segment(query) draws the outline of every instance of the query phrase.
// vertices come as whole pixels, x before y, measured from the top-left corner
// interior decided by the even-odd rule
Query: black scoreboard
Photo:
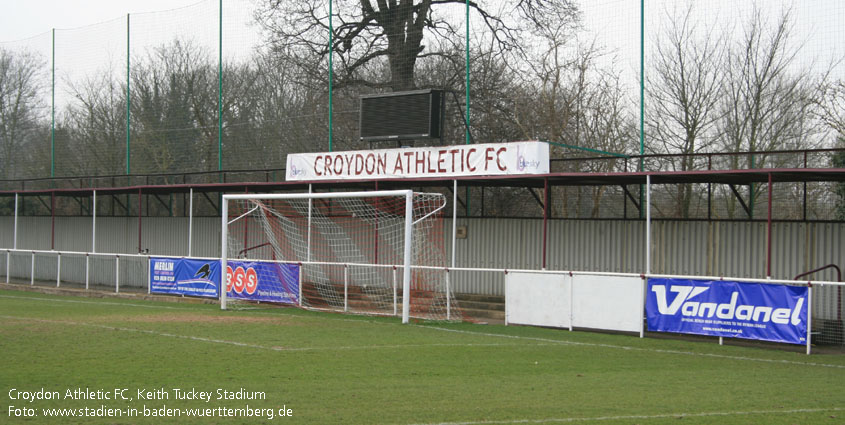
[[[445,104],[445,96],[442,90],[427,89],[421,90],[362,96],[360,100],[360,140],[366,141],[437,139],[441,137]]]

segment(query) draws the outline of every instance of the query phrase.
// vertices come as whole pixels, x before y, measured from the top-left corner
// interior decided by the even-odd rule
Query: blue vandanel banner
[[[806,344],[808,313],[807,303],[808,287],[755,283],[746,283],[731,281],[712,281],[658,278],[649,278],[645,309],[649,331],[670,332],[752,339],[797,344]]]
[[[299,265],[291,264],[282,264],[271,262],[250,262],[230,260],[227,266],[227,297],[237,299],[294,304],[299,304]]]
[[[220,262],[213,260],[201,260],[186,258],[162,258],[150,257],[150,292],[155,293],[162,293],[217,298],[219,294],[220,270]]]

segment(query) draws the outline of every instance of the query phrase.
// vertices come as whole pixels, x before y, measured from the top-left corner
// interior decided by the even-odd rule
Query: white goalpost
[[[279,302],[298,305],[306,308],[335,310],[369,314],[397,314],[401,298],[402,323],[408,323],[410,317],[441,319],[457,318],[454,300],[448,290],[442,216],[446,201],[442,194],[414,192],[410,190],[277,194],[227,194],[222,196],[220,308],[226,309],[233,299]]]

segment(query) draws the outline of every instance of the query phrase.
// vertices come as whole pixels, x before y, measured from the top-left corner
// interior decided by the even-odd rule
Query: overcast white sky
[[[196,3],[200,0],[0,0],[0,41],[14,41],[27,38],[56,29],[70,29],[89,25],[121,17],[127,14],[166,10],[179,8]]]
[[[132,43],[135,52],[143,51],[144,47],[166,42],[183,32],[216,50],[218,13],[216,0],[0,0],[0,44],[16,45],[15,41],[25,41],[22,45],[40,49],[44,58],[50,58],[50,29],[65,30],[81,28],[85,31],[63,31],[57,33],[57,60],[61,73],[72,69],[87,73],[86,66],[99,66],[110,59],[121,63],[125,54],[124,28],[126,13],[134,15]],[[792,7],[795,41],[802,45],[799,62],[829,64],[832,59],[845,58],[845,0],[756,0],[766,13],[776,16],[785,8]],[[595,38],[615,59],[617,69],[632,81],[639,75],[640,27],[640,0],[579,0],[586,32],[581,35],[586,39]],[[742,21],[755,4],[754,0],[645,0],[647,62],[649,49],[657,38],[661,22],[669,10],[676,8],[683,10],[688,2],[695,3],[696,16],[706,26],[715,25],[738,34],[739,28],[724,28],[729,22]],[[253,27],[248,29],[253,3],[260,0],[224,0],[224,55],[231,55],[246,52],[261,41]],[[481,0],[484,4],[512,0]],[[171,13],[151,14],[146,12],[175,10]],[[100,46],[98,41],[115,45]],[[845,68],[845,59],[838,68]]]

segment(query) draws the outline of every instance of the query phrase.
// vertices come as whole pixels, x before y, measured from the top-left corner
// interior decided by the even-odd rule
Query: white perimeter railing
[[[163,258],[190,258],[184,256],[90,252],[13,249],[0,249],[0,253],[5,252],[0,258],[4,257],[5,283],[10,284],[12,272],[12,256],[29,256],[29,284],[34,285],[36,280],[41,281],[45,280],[42,276],[49,276],[50,282],[54,277],[57,289],[62,285],[62,258],[85,258],[84,280],[74,279],[66,282],[83,283],[88,291],[92,282],[91,260],[96,259],[114,260],[114,272],[113,287],[115,293],[119,293],[121,285],[121,259],[139,261],[144,259],[143,272],[143,283],[138,285],[137,271],[128,273],[134,281],[131,287],[151,292],[149,262],[150,257]],[[522,269],[455,267],[411,266],[415,269],[441,271],[446,274],[447,300],[451,300],[451,293],[448,289],[452,272],[509,274],[507,273],[526,273],[569,276],[595,276],[629,278],[637,278],[642,281],[642,292],[645,293],[645,283],[647,278],[664,278],[718,281],[724,280],[737,282],[777,284],[795,286],[807,286],[809,291],[808,316],[807,354],[810,353],[813,312],[813,289],[819,287],[835,288],[837,293],[834,300],[827,300],[827,304],[833,304],[838,319],[842,308],[840,295],[844,282],[803,280],[759,279],[716,276],[673,275],[578,271]],[[320,265],[401,269],[403,265],[381,265],[349,263],[273,261],[279,263],[286,263],[304,265]],[[38,256],[55,256],[55,262],[44,264],[36,261]],[[206,257],[189,257],[197,260],[220,261],[220,258]],[[94,284],[109,286],[113,282],[108,282],[98,279]],[[26,273],[15,273],[17,279],[23,278]],[[639,334],[643,338],[645,329],[643,324]],[[643,313],[645,310],[645,295],[642,300]],[[831,311],[819,312],[829,316]],[[451,307],[447,305],[447,310],[450,315]],[[719,344],[724,340],[720,336]]]

